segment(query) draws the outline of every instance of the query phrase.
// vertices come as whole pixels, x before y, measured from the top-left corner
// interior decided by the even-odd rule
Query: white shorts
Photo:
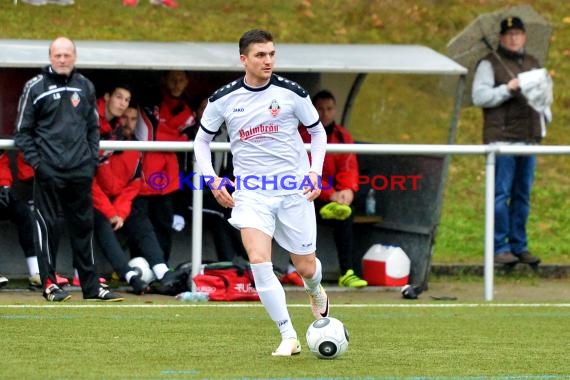
[[[229,220],[230,224],[236,228],[255,228],[274,238],[279,245],[289,252],[297,254],[309,254],[316,251],[316,221],[314,203],[307,200],[303,194],[297,193],[289,195],[279,195],[273,196],[254,191],[238,190],[233,193],[235,204]]]

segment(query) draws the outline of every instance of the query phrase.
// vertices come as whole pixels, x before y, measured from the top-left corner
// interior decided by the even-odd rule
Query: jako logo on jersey
[[[277,117],[280,111],[280,107],[276,100],[274,99],[273,99],[269,107],[270,112],[273,117]]]
[[[240,140],[246,140],[266,134],[275,133],[279,132],[279,126],[274,124],[270,124],[266,125],[260,124],[259,126],[251,127],[248,130],[240,129],[239,133],[240,137]]]
[[[71,102],[74,108],[78,106],[80,102],[80,98],[76,91],[72,96],[71,98]]]
[[[239,112],[243,112],[245,111],[244,108],[234,108],[233,111],[235,113]]]

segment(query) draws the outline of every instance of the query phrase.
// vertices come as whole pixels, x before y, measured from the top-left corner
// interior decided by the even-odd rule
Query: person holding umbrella
[[[483,139],[485,144],[505,144],[528,145],[539,144],[546,134],[546,124],[552,120],[550,107],[540,113],[531,107],[521,91],[521,83],[517,75],[539,68],[539,61],[525,51],[526,35],[525,25],[520,17],[507,17],[500,22],[499,47],[481,59],[476,67],[472,90],[473,105],[482,107],[484,120]],[[496,159],[495,190],[495,220],[494,241],[495,263],[513,265],[519,262],[535,266],[540,263],[540,259],[529,252],[526,227],[530,209],[530,197],[537,157],[533,155],[516,156],[498,155]]]

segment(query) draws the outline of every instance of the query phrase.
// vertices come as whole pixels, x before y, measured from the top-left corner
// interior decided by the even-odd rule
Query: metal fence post
[[[203,193],[201,180],[202,180],[201,172],[195,158],[193,164],[193,170],[195,174],[193,178],[193,185],[196,190],[193,191],[192,208],[193,206],[192,215],[192,251],[191,255],[192,259],[192,271],[191,273],[192,279],[200,272],[202,263],[202,236],[203,202]],[[196,290],[196,286],[193,281],[191,281],[191,289],[194,293]]]
[[[494,261],[494,210],[495,188],[495,168],[496,154],[493,149],[486,154],[486,170],[485,193],[485,241],[484,264],[484,274],[485,292],[484,296],[486,301],[493,301]]]

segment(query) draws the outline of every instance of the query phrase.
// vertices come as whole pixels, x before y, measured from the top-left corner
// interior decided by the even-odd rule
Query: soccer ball
[[[330,317],[326,317],[315,321],[310,324],[307,330],[306,337],[307,344],[310,350],[317,358],[324,359],[333,359],[338,357],[345,353],[348,347],[349,341],[349,334],[343,323],[338,319]]]
[[[141,274],[141,278],[146,284],[150,284],[152,282],[156,280],[156,276],[150,267],[146,259],[142,257],[136,257],[129,260],[128,264],[131,268],[139,270]]]

